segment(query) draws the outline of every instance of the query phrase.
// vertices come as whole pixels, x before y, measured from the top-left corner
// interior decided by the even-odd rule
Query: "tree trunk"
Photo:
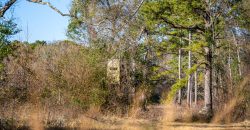
[[[178,65],[179,75],[178,73],[179,77],[179,81],[181,78],[181,49],[179,49],[179,54]],[[181,102],[181,94],[182,90],[181,88],[178,92],[178,103],[180,106]]]
[[[222,88],[223,88],[222,75],[220,70],[218,75],[219,77],[218,76],[219,79],[219,87]]]
[[[237,52],[238,66],[239,76],[242,76],[241,65],[240,53],[239,50],[241,48],[239,48],[237,40],[233,31],[232,32],[232,33],[235,45],[236,45]]]
[[[212,48],[209,47],[205,48],[206,54],[206,58],[207,64],[205,66],[205,81],[204,94],[205,92],[204,97],[204,106],[205,114],[209,117],[207,118],[211,118],[213,116],[212,103],[212,54],[211,49]]]
[[[237,53],[238,63],[239,75],[241,78],[242,74],[241,68],[241,64],[240,51],[239,53],[240,49],[237,44]]]
[[[188,75],[188,79],[187,94],[187,103],[190,107],[192,103],[192,95],[191,97],[192,93],[192,89],[191,78],[192,80],[191,74]],[[190,70],[192,65],[191,62],[191,58],[192,54],[190,49],[189,51],[189,55],[188,64],[188,69]],[[191,39],[191,34],[189,31],[189,47],[191,43],[191,41],[190,43]]]
[[[197,69],[194,74],[194,78],[195,82],[194,80],[195,85],[194,83],[195,91],[195,105],[197,105]]]
[[[88,42],[91,43],[96,39],[96,33],[95,29],[92,24],[93,24],[93,18],[89,15],[91,15],[91,11],[90,8],[85,8],[84,11],[85,9],[85,13],[84,14],[87,19],[88,19],[86,23],[87,23],[87,28],[88,38]],[[93,0],[90,5],[87,5],[93,8]]]
[[[205,115],[209,120],[211,119],[213,115],[212,102],[212,61],[213,57],[212,56],[212,46],[214,45],[215,41],[214,37],[213,35],[215,30],[213,26],[214,19],[211,17],[214,17],[210,14],[212,14],[211,4],[212,4],[210,0],[206,0],[207,7],[206,8],[206,17],[204,17],[205,25],[205,38],[207,43],[207,47],[203,48],[205,49],[205,62],[206,60],[205,69],[205,73],[204,78],[205,82],[204,87],[204,106],[203,110],[205,111]]]
[[[231,47],[230,44],[232,43],[229,43],[229,51],[228,58],[228,62],[229,76],[231,84],[232,82],[232,75],[231,62],[231,50],[230,52]]]

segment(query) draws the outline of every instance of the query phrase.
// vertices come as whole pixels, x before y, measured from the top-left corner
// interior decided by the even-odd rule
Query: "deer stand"
[[[127,61],[128,60],[115,59],[111,59],[108,61],[107,68],[107,73],[108,85],[110,93],[110,97],[108,101],[110,106],[110,109],[119,113],[123,114],[127,114],[129,109],[129,107],[132,102],[133,97],[134,93],[134,88],[132,84],[131,76],[130,71],[131,73],[131,62]]]

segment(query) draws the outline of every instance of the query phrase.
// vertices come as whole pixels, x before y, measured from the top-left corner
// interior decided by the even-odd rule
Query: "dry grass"
[[[135,97],[134,95],[132,103],[131,107],[132,106],[129,110],[129,117],[133,119],[134,117],[135,119],[138,114],[146,104],[143,103],[146,102],[147,98],[146,100],[146,90],[144,89],[140,89],[135,93]]]
[[[43,118],[42,117],[39,112],[34,111],[33,113],[32,111],[29,121],[29,125],[32,130],[43,130],[44,129],[44,125],[42,121]]]
[[[243,95],[242,92],[245,91],[250,91],[245,89],[250,86],[248,86],[250,79],[250,75],[249,75],[245,77],[241,83],[237,86],[235,87],[237,88],[234,96],[230,99],[228,101],[221,110],[217,111],[217,113],[215,113],[215,115],[212,120],[213,123],[221,123],[219,122],[224,121],[224,123],[232,123],[232,119],[234,115],[235,117],[235,111],[239,105],[243,105],[245,104],[241,104],[248,95]]]
[[[63,125],[58,127],[65,128],[89,129],[107,129],[138,130],[151,129],[174,130],[201,130],[205,129],[209,130],[211,129],[215,130],[224,129],[224,130],[231,129],[237,129],[250,128],[250,123],[240,124],[232,124],[222,125],[218,124],[198,123],[177,123],[173,121],[176,119],[176,106],[162,106],[165,112],[165,116],[160,121],[154,121],[146,119],[140,119],[133,117],[120,117],[113,115],[109,115],[103,116],[105,115],[100,114],[98,107],[94,107],[90,109],[85,113],[79,114],[76,118],[72,118],[69,116],[53,117],[49,117],[49,120],[53,118],[59,120],[64,120]],[[19,117],[22,123],[17,125],[20,126],[27,124],[31,129],[36,130],[42,130],[47,127],[51,127],[54,125],[46,125],[46,122],[49,122],[47,118],[46,112],[40,109],[34,109],[35,107],[32,109],[28,108],[22,110],[23,113],[19,113]],[[60,113],[63,115],[67,115],[67,113]],[[62,117],[64,119],[58,119]],[[187,112],[182,112],[185,113]]]

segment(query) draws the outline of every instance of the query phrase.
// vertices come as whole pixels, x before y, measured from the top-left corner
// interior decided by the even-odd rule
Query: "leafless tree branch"
[[[142,0],[135,11],[130,17],[131,20],[135,15],[136,15],[143,4],[144,2],[144,0]]]
[[[47,5],[49,7],[53,10],[57,12],[58,13],[63,16],[74,17],[76,18],[77,17],[71,14],[67,14],[62,12],[51,4],[50,2],[45,2],[41,0],[26,0],[29,2],[35,3],[43,5]]]
[[[0,10],[0,17],[3,17],[5,13],[17,0],[9,0]]]

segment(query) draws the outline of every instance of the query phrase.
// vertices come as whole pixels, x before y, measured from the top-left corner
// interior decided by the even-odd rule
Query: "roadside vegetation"
[[[27,1],[38,4],[47,5],[54,11],[65,17],[70,17],[67,33],[69,40],[49,42],[45,41],[37,41],[33,43],[22,41],[10,41],[11,37],[20,32],[14,19],[7,19],[4,15],[18,0],[7,0],[0,3],[0,128],[7,129],[51,129],[56,128],[109,129],[191,129],[195,128],[228,129],[233,128],[246,129],[250,128],[249,120],[250,115],[250,15],[249,0],[198,0],[194,1],[186,0],[127,0],[123,1],[99,0],[72,0],[69,13],[65,14],[61,12],[48,1],[38,0]],[[204,122],[209,124],[199,124]]]

